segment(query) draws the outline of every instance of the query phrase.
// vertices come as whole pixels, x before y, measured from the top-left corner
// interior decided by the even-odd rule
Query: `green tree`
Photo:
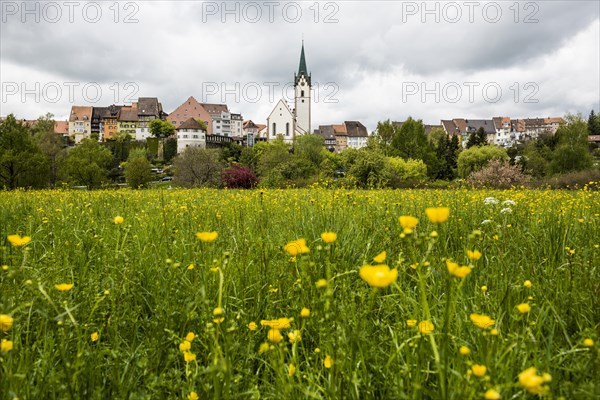
[[[480,170],[487,166],[490,161],[493,160],[508,161],[509,158],[505,149],[492,145],[488,145],[486,146],[478,146],[467,149],[461,152],[458,158],[457,164],[458,166],[458,173],[461,178],[467,178],[472,173]]]
[[[388,157],[386,160],[385,170],[384,172],[386,176],[386,184],[391,187],[396,188],[411,186],[424,181],[427,179],[427,168],[422,160],[407,160],[397,157]]]
[[[235,142],[230,142],[223,146],[221,154],[222,154],[222,159],[227,163],[232,163],[239,162],[242,151],[244,147],[239,144]]]
[[[200,125],[203,131],[207,132],[207,122],[199,118],[196,119],[196,120]]]
[[[165,140],[163,138],[164,149],[163,153],[163,157],[164,161],[168,163],[169,162],[177,155],[177,140],[174,138],[170,137]]]
[[[270,171],[274,169],[281,164],[283,164],[291,160],[293,156],[290,154],[289,147],[282,139],[277,139],[273,141],[255,146],[259,155],[259,159],[257,165],[257,170],[260,176],[264,176],[268,175]]]
[[[550,168],[553,173],[561,173],[584,170],[591,167],[593,160],[588,147],[588,128],[586,123],[580,115],[576,116],[570,115],[566,117],[568,123],[560,126],[555,135],[557,143],[556,147],[553,152]]]
[[[220,187],[222,173],[225,167],[218,149],[205,149],[198,147],[188,147],[179,155],[175,158],[173,163],[174,177],[174,183],[181,186],[189,188],[194,187]]]
[[[466,146],[467,150],[468,149],[475,146],[484,146],[488,145],[487,136],[487,135],[483,127],[480,127],[474,134],[470,134],[467,141]]]
[[[136,189],[142,187],[147,187],[148,183],[151,181],[152,177],[151,171],[152,167],[147,158],[147,154],[145,149],[134,149],[129,154],[124,173],[127,184],[132,188]]]
[[[395,134],[396,134],[397,128],[389,119],[382,122],[378,122],[375,132],[370,137],[373,141],[377,143],[386,154],[388,149],[391,145]]]
[[[386,159],[383,154],[367,150],[368,149],[361,149],[356,152],[355,157],[347,172],[350,177],[354,178],[359,186],[365,188],[379,188],[384,187],[387,183],[387,178],[385,169],[386,163]]]
[[[296,138],[295,149],[295,155],[300,158],[308,161],[316,167],[320,165],[323,159],[324,138],[320,135],[311,134],[307,135],[303,135]]]
[[[71,182],[75,184],[86,186],[90,189],[98,188],[104,183],[108,181],[107,176],[109,167],[113,159],[111,152],[92,139],[83,139],[79,145],[68,151],[65,163],[65,172]]]
[[[595,113],[593,109],[592,109],[589,116],[588,121],[588,134],[591,135],[600,135],[600,121],[598,117]]]
[[[66,155],[65,144],[63,138],[54,132],[54,128],[55,122],[52,114],[49,113],[44,116],[40,117],[32,129],[34,133],[34,139],[40,151],[46,159],[48,167],[48,182],[50,186],[55,186],[60,178],[59,174],[60,166]]]
[[[436,176],[440,167],[440,164],[435,154],[435,150],[429,141],[425,132],[425,128],[421,120],[415,120],[409,117],[400,128],[395,130],[391,143],[392,151],[392,155],[401,157],[405,159],[423,160],[428,169],[428,174],[431,178]]]
[[[16,120],[14,115],[10,114],[4,121],[0,123],[0,185],[12,189],[20,187],[27,187],[40,188],[46,186],[48,174],[48,164],[46,159],[39,149],[33,138],[29,128]]]
[[[160,138],[165,138],[174,135],[176,131],[176,128],[171,121],[158,119],[152,119],[149,124],[149,130],[151,134],[155,137]]]

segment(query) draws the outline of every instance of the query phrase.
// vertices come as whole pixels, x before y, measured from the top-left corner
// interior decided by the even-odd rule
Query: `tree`
[[[59,168],[65,157],[66,156],[65,145],[62,137],[54,132],[54,128],[55,122],[52,114],[49,113],[44,116],[39,117],[36,123],[32,129],[34,133],[34,139],[40,151],[46,159],[48,167],[48,183],[54,187],[59,180]]]
[[[470,134],[467,141],[466,146],[467,149],[476,146],[484,146],[488,145],[487,136],[487,135],[483,127],[480,127],[474,134]]]
[[[196,121],[200,124],[202,131],[203,129],[206,133],[207,131],[207,122],[199,118],[196,119]]]
[[[149,124],[149,130],[151,134],[155,137],[160,138],[165,138],[174,135],[176,132],[176,128],[171,121],[158,119],[152,119]]]
[[[78,146],[68,151],[65,163],[65,171],[71,182],[85,186],[89,189],[97,188],[107,181],[108,169],[113,159],[111,152],[92,139],[84,139]]]
[[[10,114],[4,121],[0,123],[0,185],[12,189],[20,187],[30,187],[39,188],[43,187],[47,184],[48,168],[48,163],[44,156],[40,151],[33,139],[29,128],[16,120],[14,115]]]
[[[386,165],[386,159],[383,154],[370,151],[365,149],[361,149],[356,152],[352,165],[348,168],[348,174],[355,179],[358,185],[364,188],[377,188],[384,187],[387,183],[385,167]]]
[[[179,155],[175,158],[173,163],[174,177],[174,183],[181,186],[189,188],[194,187],[221,187],[221,176],[224,168],[219,149],[205,149],[198,147],[188,147]]]
[[[488,146],[474,147],[465,150],[460,153],[457,163],[459,176],[463,178],[467,178],[472,173],[480,170],[487,166],[490,161],[495,160],[508,161],[509,158],[505,149],[492,145],[486,145]]]
[[[436,176],[440,166],[433,147],[427,138],[425,132],[425,128],[421,120],[415,120],[409,117],[400,128],[395,130],[391,143],[392,155],[401,157],[405,159],[423,160],[428,169],[428,175],[432,177]]]
[[[427,168],[422,160],[407,160],[397,157],[388,157],[386,160],[385,170],[386,180],[386,184],[391,187],[396,188],[411,186],[424,181],[427,179]]]
[[[378,122],[376,129],[371,138],[386,152],[391,145],[395,134],[398,128],[392,124],[389,119],[382,122]]]
[[[593,160],[588,148],[588,132],[586,123],[581,116],[574,116],[570,115],[566,117],[568,123],[560,126],[555,135],[557,144],[552,154],[552,161],[550,164],[550,168],[553,173],[561,173],[584,170],[591,167]]]
[[[242,146],[235,142],[228,142],[222,149],[222,158],[225,162],[230,163],[239,162],[240,158],[243,148]]]
[[[258,184],[258,179],[254,173],[249,167],[234,163],[230,167],[223,171],[222,178],[223,178],[223,182],[227,188],[238,189],[250,189]]]
[[[313,164],[316,168],[320,165],[323,159],[322,151],[324,146],[324,138],[320,135],[311,134],[309,135],[304,135],[297,137],[295,145],[295,155],[298,157],[306,160]]]
[[[596,116],[593,109],[592,109],[589,116],[588,123],[588,134],[591,135],[600,135],[600,121],[597,115]]]
[[[129,154],[124,173],[127,184],[132,188],[136,189],[142,187],[147,187],[148,183],[151,181],[152,177],[151,171],[152,167],[147,158],[147,155],[145,149],[134,149]]]
[[[282,139],[277,139],[264,144],[260,143],[255,146],[259,159],[257,165],[257,171],[260,176],[265,176],[275,169],[278,165],[283,164],[291,160],[293,156],[290,154],[289,147]]]

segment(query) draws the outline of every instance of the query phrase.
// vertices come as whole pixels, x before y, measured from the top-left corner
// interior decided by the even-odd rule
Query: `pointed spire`
[[[298,73],[299,76],[303,74],[305,75],[309,75],[308,74],[305,57],[304,46],[304,40],[302,40],[302,47],[300,61]]]

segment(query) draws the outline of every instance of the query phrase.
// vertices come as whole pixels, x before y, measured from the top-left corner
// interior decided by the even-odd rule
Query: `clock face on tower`
[[[301,83],[301,86],[305,86],[305,82],[303,80]]]

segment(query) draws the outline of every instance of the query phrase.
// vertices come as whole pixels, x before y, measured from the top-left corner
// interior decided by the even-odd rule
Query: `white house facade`
[[[206,148],[206,131],[202,127],[198,121],[193,118],[190,118],[183,122],[177,129],[177,153],[180,154],[188,147],[197,147]]]

